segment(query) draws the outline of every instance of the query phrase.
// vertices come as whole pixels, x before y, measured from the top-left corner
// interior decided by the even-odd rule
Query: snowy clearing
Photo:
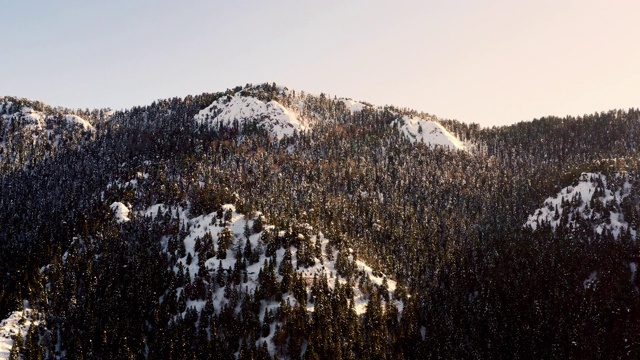
[[[342,98],[344,99],[340,99],[351,113],[352,114],[356,112],[362,111],[364,108],[369,107],[369,106],[363,103],[355,101],[349,98]]]
[[[611,232],[615,238],[620,236],[621,232],[629,230],[632,237],[636,238],[636,231],[630,228],[619,207],[623,199],[629,195],[631,185],[624,174],[616,174],[613,180],[622,185],[614,187],[608,186],[607,182],[612,180],[600,173],[593,173],[583,172],[579,178],[577,185],[567,186],[554,196],[547,198],[542,206],[529,216],[525,225],[535,230],[543,223],[549,224],[554,229],[565,220],[567,227],[573,226],[578,218],[590,222],[598,234],[602,234],[605,229]]]
[[[25,339],[31,325],[38,325],[39,321],[32,319],[37,314],[31,309],[24,309],[26,310],[12,312],[7,318],[0,321],[0,360],[9,359],[10,354],[14,341],[14,337],[20,334]]]
[[[417,117],[410,117],[405,115],[401,118],[393,121],[391,125],[398,128],[401,133],[412,143],[420,142],[432,147],[441,146],[448,147],[454,150],[466,150],[465,145],[456,137],[448,131],[440,124],[433,120],[427,120]]]
[[[238,125],[242,128],[248,123],[255,121],[259,127],[266,129],[274,138],[281,139],[286,136],[290,136],[297,132],[309,130],[308,124],[293,110],[285,107],[275,100],[270,101],[266,103],[253,97],[236,95],[234,96],[225,96],[219,99],[206,108],[200,111],[195,117],[196,123],[207,125],[210,127],[219,126],[231,126],[237,121]]]

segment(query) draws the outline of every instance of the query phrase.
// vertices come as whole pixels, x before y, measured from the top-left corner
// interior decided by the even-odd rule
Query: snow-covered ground
[[[207,234],[212,235],[215,251],[219,250],[217,244],[219,235],[227,228],[231,230],[233,237],[233,243],[229,246],[225,260],[214,257],[205,260],[205,265],[208,269],[215,270],[222,264],[223,269],[234,268],[236,260],[233,249],[245,245],[245,227],[252,228],[259,214],[252,218],[248,218],[243,214],[237,213],[235,207],[229,204],[223,206],[224,212],[230,212],[230,220],[225,222],[217,218],[216,212],[205,215],[190,218],[186,209],[178,208],[169,208],[162,204],[156,204],[143,211],[138,215],[152,218],[159,215],[169,214],[175,218],[177,213],[181,224],[189,224],[191,231],[183,240],[187,254],[178,260],[175,269],[181,264],[188,270],[193,279],[198,270],[198,256],[203,256],[195,250],[196,239],[201,239]],[[334,288],[336,280],[345,285],[346,280],[337,274],[336,265],[338,250],[329,250],[328,241],[320,232],[319,238],[315,235],[310,236],[311,243],[321,242],[323,254],[321,259],[315,258],[315,265],[308,267],[298,267],[297,250],[294,246],[290,247],[293,268],[310,281],[315,276],[319,277],[323,274],[327,275],[329,287]],[[255,290],[258,284],[258,274],[265,264],[266,256],[262,254],[260,261],[247,267],[248,282],[242,285],[243,289]],[[375,276],[372,268],[358,259],[355,263],[357,271],[363,271],[372,283],[381,286],[385,275]],[[361,314],[365,312],[369,294],[364,294],[358,289],[354,287],[356,313]],[[224,288],[220,288],[214,296],[214,305],[218,310],[224,302]],[[258,243],[264,231],[248,236],[253,249],[258,248]],[[281,248],[276,251],[277,267],[285,256],[286,249]],[[396,282],[387,277],[387,289],[391,294],[396,290]],[[191,303],[198,311],[204,305],[203,301]],[[404,304],[398,300],[396,304],[401,311]],[[191,264],[186,263],[190,253],[193,258]],[[295,299],[290,296],[291,305],[295,305]],[[265,230],[274,229],[269,225],[265,225]],[[313,311],[313,305],[308,305],[308,310]],[[353,263],[353,256],[349,255],[349,261]],[[277,274],[278,280],[282,280],[281,276]],[[277,307],[279,301],[272,304]],[[326,252],[332,251],[331,256]]]
[[[25,125],[31,129],[37,131],[43,131],[46,127],[48,122],[54,121],[56,117],[52,115],[46,115],[45,113],[38,111],[24,105],[19,111],[10,115],[6,114],[1,115],[7,123],[7,125],[14,121]],[[76,124],[89,131],[94,132],[95,130],[94,126],[88,121],[77,115],[64,115],[60,118],[63,122],[71,125]]]
[[[31,325],[36,325],[40,322],[33,319],[35,313],[30,309],[24,309],[26,310],[12,312],[7,318],[0,321],[0,360],[9,359],[11,349],[14,342],[14,337],[20,333],[24,340]]]
[[[227,251],[224,260],[214,256],[204,260],[204,266],[211,272],[221,267],[225,269],[234,269],[237,260],[235,249],[242,249],[248,240],[255,251],[264,246],[260,239],[265,231],[274,231],[274,227],[265,223],[263,231],[256,233],[251,232],[247,238],[246,229],[252,229],[254,224],[261,215],[259,212],[252,217],[237,212],[235,206],[228,204],[222,207],[224,214],[221,219],[216,212],[191,218],[187,209],[176,207],[168,207],[163,204],[157,204],[137,213],[141,217],[169,216],[174,219],[179,219],[181,228],[186,224],[190,230],[183,240],[186,255],[178,259],[174,267],[175,272],[181,267],[191,275],[192,281],[199,270],[199,257],[204,255],[204,251],[196,252],[196,242],[206,236],[211,236],[214,249],[213,254],[218,251],[218,237],[227,230],[231,232],[233,240]],[[307,224],[300,227],[308,234],[297,234],[298,238],[308,236],[310,248],[320,243],[322,253],[321,258],[314,257],[314,264],[308,267],[298,266],[298,249],[294,246],[290,246],[292,268],[301,275],[307,284],[307,292],[310,293],[312,281],[315,277],[319,280],[321,276],[326,276],[328,286],[333,289],[337,281],[344,286],[348,281],[337,273],[336,264],[339,252],[328,245],[328,241],[320,231],[317,235],[308,235],[316,232]],[[385,275],[375,271],[365,263],[359,260],[355,261],[349,248],[348,262],[355,268],[354,294],[353,303],[356,314],[364,314],[369,300],[368,291],[358,286],[358,274],[363,274],[371,286],[383,287]],[[240,284],[242,289],[251,293],[257,289],[259,282],[259,273],[265,271],[265,263],[268,258],[263,252],[257,262],[246,267],[247,281]],[[210,295],[216,312],[230,301],[225,296],[225,287],[220,287],[216,292]],[[393,294],[396,289],[396,282],[386,277],[387,287],[390,297],[401,313],[403,309],[402,301],[393,299]],[[273,301],[262,301],[260,319],[264,318],[267,308],[274,312],[280,305],[280,298]],[[191,299],[186,302],[187,308],[194,308],[199,312],[206,305],[207,299]],[[267,341],[269,350],[273,354],[275,350],[272,340],[276,323],[274,321],[269,337],[256,339],[256,345]],[[279,267],[285,257],[286,249],[281,247],[275,251],[276,262],[275,269]],[[284,293],[281,298],[293,306],[297,303],[292,293]],[[314,311],[314,303],[308,302],[306,306],[308,311]],[[283,277],[276,272],[276,281],[281,282]],[[280,230],[278,237],[285,233]],[[179,294],[183,288],[178,288]]]
[[[628,232],[632,238],[637,240],[637,231],[624,219],[631,214],[624,214],[620,206],[625,198],[629,196],[633,186],[628,175],[624,173],[617,173],[607,177],[603,174],[586,172],[581,174],[576,184],[564,188],[554,196],[547,198],[543,206],[530,215],[524,226],[528,227],[534,231],[547,224],[554,230],[566,221],[565,228],[572,229],[578,220],[590,226],[592,230],[599,234],[606,230],[617,238],[624,232]],[[583,281],[582,285],[585,290],[597,287],[599,279],[599,269],[593,269],[589,276]],[[630,280],[633,284],[637,275],[637,262],[627,262],[631,275]]]
[[[200,111],[195,117],[197,123],[207,125],[211,127],[221,125],[230,127],[236,120],[240,126],[244,126],[248,122],[257,121],[258,126],[267,129],[272,136],[278,139],[293,135],[294,131],[301,132],[309,129],[308,125],[295,110],[287,108],[278,102],[274,100],[265,103],[257,98],[239,95],[225,96],[219,99],[206,108]]]
[[[94,133],[97,129],[88,121],[79,116],[70,114],[62,115],[58,113],[53,115],[38,111],[28,106],[21,106],[18,110],[17,105],[0,96],[0,123],[4,124],[0,128],[0,147],[6,149],[12,138],[19,134],[30,136],[34,142],[49,142],[54,148],[58,148],[62,136],[66,137],[77,131],[85,131]],[[0,157],[6,156],[7,152],[0,151]],[[61,135],[67,132],[67,135]]]
[[[448,131],[440,124],[434,120],[428,120],[418,117],[410,117],[406,115],[392,122],[392,126],[398,128],[401,133],[413,143],[420,142],[432,147],[439,146],[449,147],[453,150],[466,150],[465,145],[455,136]]]
[[[95,131],[95,129],[93,125],[86,120],[76,115],[64,115],[64,120],[68,123],[73,124],[77,124],[81,126],[86,130],[93,131],[91,132]]]
[[[120,223],[130,221],[129,217],[130,209],[126,205],[121,202],[115,202],[110,205],[111,210],[114,212],[114,217],[115,215],[116,222]]]
[[[342,101],[346,107],[352,114],[356,112],[362,111],[365,107],[369,107],[369,106],[363,103],[355,101],[349,98],[344,98],[339,100]]]
[[[622,231],[626,231],[629,226],[622,213],[616,210],[617,206],[612,207],[607,219],[604,211],[593,209],[590,204],[596,190],[600,188],[600,192],[594,200],[600,203],[602,208],[614,203],[618,206],[629,193],[631,186],[624,174],[615,174],[616,178],[622,182],[622,187],[607,188],[607,177],[599,173],[581,173],[577,185],[567,186],[554,196],[547,198],[542,206],[529,216],[525,226],[530,226],[534,231],[541,223],[547,223],[554,229],[559,225],[565,211],[569,211],[567,218],[567,228],[579,217],[592,223],[595,231],[601,234],[604,229],[608,229],[617,238]],[[636,237],[636,230],[630,229],[632,237]]]
[[[258,127],[266,129],[275,138],[279,139],[293,135],[294,131],[300,132],[311,131],[314,123],[300,114],[310,114],[309,110],[305,110],[304,97],[292,97],[287,101],[288,107],[275,100],[265,102],[254,97],[237,94],[223,96],[201,111],[194,118],[196,123],[212,127],[223,126],[227,127],[237,123],[241,131],[249,123],[256,123]],[[442,126],[435,116],[420,117],[397,114],[398,118],[390,125],[397,129],[413,143],[422,143],[428,146],[440,146],[447,147],[453,150],[469,150],[466,145]],[[371,108],[375,111],[387,111],[382,107],[377,107],[347,98],[341,98],[334,100],[342,103],[351,115],[360,112],[366,108]],[[283,96],[288,96],[292,91],[282,91]],[[323,115],[315,114],[310,117],[316,116],[323,119]]]
[[[34,110],[28,107],[22,107],[21,112],[17,113],[12,116],[4,115],[6,119],[12,120],[18,118],[25,124],[32,129],[37,130],[42,130],[46,124],[45,120],[46,116],[42,113]]]

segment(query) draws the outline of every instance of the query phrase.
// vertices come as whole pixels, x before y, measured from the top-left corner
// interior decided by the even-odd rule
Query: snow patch
[[[39,321],[33,319],[36,317],[36,313],[31,309],[24,309],[26,310],[12,312],[7,318],[0,321],[0,359],[9,359],[10,354],[14,341],[15,337],[19,334],[25,339],[31,325],[38,326]]]
[[[419,117],[410,117],[405,115],[401,118],[393,121],[391,125],[398,128],[401,133],[412,143],[420,142],[432,147],[441,146],[448,147],[454,150],[466,150],[465,146],[461,141],[448,131],[439,123],[433,120],[426,120]]]
[[[24,105],[19,112],[12,115],[3,115],[4,118],[11,121],[18,120],[23,124],[34,130],[38,130],[41,131],[45,129],[48,121],[55,120],[56,116],[52,115],[46,115],[45,113],[38,111]],[[78,124],[85,130],[93,132],[95,131],[94,126],[88,121],[77,115],[68,114],[66,115],[62,115],[62,120],[69,124]]]
[[[297,132],[309,130],[308,124],[304,121],[291,109],[286,108],[281,104],[274,100],[265,103],[257,98],[237,95],[238,96],[225,96],[219,99],[206,108],[200,111],[195,117],[196,122],[210,127],[222,125],[223,126],[232,126],[236,120],[238,124],[242,129],[248,123],[255,121],[259,127],[266,129],[274,138],[281,139],[286,136],[290,136]]]
[[[129,215],[130,211],[130,209],[124,204],[120,202],[115,202],[110,205],[110,206],[116,220],[116,222],[121,223],[125,222],[130,221]]]
[[[353,100],[348,98],[343,98],[345,99],[340,99],[349,111],[350,111],[352,115],[353,113],[362,111],[365,107],[368,107],[368,105]]]
[[[71,124],[77,124],[81,126],[86,130],[93,132],[95,132],[95,128],[91,123],[84,119],[76,115],[65,115],[64,117],[65,121]]]
[[[547,198],[542,206],[529,216],[525,225],[535,230],[543,224],[548,224],[554,229],[566,221],[566,227],[573,226],[577,219],[581,219],[591,224],[598,234],[602,234],[605,229],[611,232],[614,237],[619,237],[623,231],[629,230],[632,237],[636,238],[636,230],[630,229],[628,223],[618,208],[624,198],[628,196],[632,186],[624,174],[617,174],[613,175],[617,183],[623,184],[619,188],[611,189],[607,185],[609,180],[604,174],[584,172],[579,178],[577,185],[567,186],[554,196]]]
[[[199,271],[198,258],[205,254],[196,250],[196,242],[202,240],[205,236],[210,236],[213,247],[212,257],[202,260],[206,269],[214,272],[220,265],[224,269],[235,268],[237,259],[236,250],[241,249],[248,240],[254,250],[265,245],[260,240],[265,231],[274,231],[274,226],[264,224],[264,230],[257,233],[251,233],[247,238],[245,228],[251,229],[261,213],[252,218],[237,212],[235,206],[228,204],[221,206],[224,215],[220,218],[217,212],[190,218],[188,210],[180,207],[169,207],[163,204],[156,204],[140,212],[141,216],[154,218],[159,215],[168,215],[175,219],[179,220],[180,226],[187,225],[190,230],[188,235],[182,239],[185,251],[183,256],[177,259],[174,269],[175,272],[181,267],[190,274],[192,282]],[[319,241],[322,252],[322,259],[315,258],[314,264],[307,267],[298,267],[298,249],[294,246],[290,247],[292,266],[307,282],[309,292],[313,277],[319,278],[326,276],[328,286],[333,289],[337,281],[344,286],[348,281],[338,274],[336,266],[338,251],[331,248],[327,240],[321,232],[317,235],[309,235],[309,244],[315,246]],[[396,288],[396,282],[375,271],[361,260],[354,261],[353,255],[348,255],[348,261],[354,263],[356,272],[363,272],[372,284],[382,288],[386,277],[387,287],[391,299]],[[258,274],[264,270],[265,261],[270,258],[263,253],[258,261],[250,265],[242,272],[247,274],[247,283],[243,282],[238,286],[250,292],[256,291],[259,283]],[[364,293],[354,285],[354,306],[357,314],[365,313],[369,294]],[[230,231],[232,240],[225,257],[221,259],[214,255],[218,252],[218,238],[225,231]],[[228,303],[228,299],[224,296],[225,286],[221,286],[212,296],[214,307],[218,312],[224,304]],[[275,251],[276,269],[284,259],[287,249],[281,247]],[[279,306],[280,302],[278,298],[275,302],[264,303],[261,312],[261,318],[267,308],[273,310]],[[204,300],[187,301],[187,305],[199,310],[205,305]],[[288,293],[283,295],[284,300],[289,300],[292,306],[296,304],[296,299]],[[398,308],[400,313],[403,309],[403,303],[399,300],[392,300]],[[314,305],[308,302],[306,311],[314,311]],[[282,275],[276,274],[278,282],[282,281]],[[284,232],[280,231],[276,236],[284,236]],[[306,230],[312,232],[310,226],[306,226]],[[297,236],[304,238],[303,233]],[[192,261],[186,260],[192,256]]]
[[[45,122],[46,116],[41,112],[37,111],[25,106],[21,109],[20,113],[23,123],[30,127],[31,129],[38,130],[42,130],[46,125],[46,120]]]

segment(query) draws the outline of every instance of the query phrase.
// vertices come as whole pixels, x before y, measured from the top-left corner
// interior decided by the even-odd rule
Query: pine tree
[[[20,354],[22,353],[23,349],[23,339],[21,331],[19,330],[17,335],[14,336],[12,348],[11,347],[9,359],[12,360],[18,360],[21,358]]]

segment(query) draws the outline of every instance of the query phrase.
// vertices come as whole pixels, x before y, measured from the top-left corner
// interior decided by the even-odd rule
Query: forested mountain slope
[[[58,152],[73,149],[80,143],[93,139],[96,129],[92,122],[99,127],[111,114],[111,110],[77,111],[60,108],[53,108],[39,102],[21,98],[9,97],[0,97],[0,168],[3,174],[18,169],[22,166],[35,165],[42,159]]]
[[[10,120],[18,126],[5,133],[26,132],[36,140],[4,148],[0,188],[0,319],[27,305],[39,322],[13,350],[34,358],[367,358],[632,358],[640,356],[640,300],[636,270],[638,259],[637,135],[640,131],[637,110],[615,111],[576,118],[551,118],[487,129],[408,110],[295,91],[273,84],[241,86],[224,92],[164,100],[125,111],[69,111],[23,104],[3,113],[14,119],[29,117],[27,107],[61,119],[73,114],[87,121],[56,121],[71,139],[65,150],[35,150],[55,146],[55,138],[34,128],[34,121]],[[590,188],[599,196],[587,200]]]

